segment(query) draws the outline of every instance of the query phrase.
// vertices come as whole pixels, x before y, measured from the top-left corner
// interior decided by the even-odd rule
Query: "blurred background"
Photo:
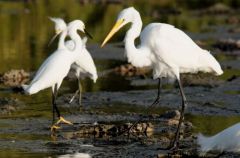
[[[54,33],[54,28],[53,24],[48,18],[49,16],[56,17],[60,17],[64,19],[68,22],[77,19],[82,19],[86,24],[87,30],[94,36],[94,40],[89,40],[90,43],[95,43],[100,44],[114,23],[119,11],[128,6],[134,6],[141,14],[143,22],[143,26],[151,22],[159,22],[172,24],[188,33],[192,38],[204,40],[210,42],[216,38],[224,37],[224,34],[228,34],[239,22],[239,12],[240,0],[153,0],[57,0],[1,0],[0,3],[0,57],[1,64],[0,69],[1,73],[13,68],[22,68],[29,71],[35,70],[42,62],[54,49],[56,45],[51,47],[51,49],[47,48],[47,44]],[[126,31],[121,31],[113,38],[112,42],[122,40]],[[235,32],[228,36],[235,37]]]

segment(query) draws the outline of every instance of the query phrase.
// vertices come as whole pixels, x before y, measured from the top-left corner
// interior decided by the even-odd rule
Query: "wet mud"
[[[156,97],[157,91],[156,86],[158,81],[151,78],[151,71],[148,67],[140,69],[124,63],[122,65],[113,67],[100,73],[100,79],[110,75],[115,75],[125,77],[131,87],[135,87],[134,90],[116,91],[107,91],[83,92],[83,107],[78,106],[77,97],[72,104],[68,103],[73,93],[60,93],[56,103],[64,113],[65,118],[72,121],[75,125],[71,126],[62,124],[60,129],[53,134],[50,131],[51,119],[51,115],[44,117],[36,115],[29,118],[25,117],[15,118],[11,114],[25,108],[25,104],[18,100],[4,98],[0,100],[2,119],[0,121],[1,126],[0,134],[1,148],[4,150],[14,149],[23,156],[27,155],[19,151],[27,151],[27,153],[42,153],[40,155],[52,157],[69,154],[80,153],[86,153],[93,157],[199,157],[203,157],[198,150],[195,130],[197,125],[193,124],[187,117],[181,127],[180,149],[176,151],[162,150],[168,146],[173,138],[178,124],[180,104],[181,102],[178,88],[174,81],[163,80],[163,87],[161,95],[161,101],[151,111],[146,110]],[[230,73],[222,78],[216,77],[209,74],[201,74],[193,75],[187,74],[181,76],[188,102],[186,111],[186,115],[207,116],[238,116],[240,112],[239,104],[240,100],[239,94],[240,80],[239,74],[234,73]],[[113,46],[113,50],[104,52],[96,58],[104,58],[104,60],[117,59],[121,61],[123,56],[116,58],[114,50],[123,49]],[[214,151],[203,156],[206,157],[236,157],[240,155],[233,153],[221,153]],[[223,62],[223,66],[229,71],[239,66],[239,60],[230,60]],[[5,90],[9,88],[11,92],[22,84],[27,82],[20,82],[9,87],[6,81]],[[129,127],[141,118],[141,120],[135,127],[128,131]],[[74,82],[75,78],[70,73],[66,80]],[[24,94],[14,91],[19,96],[25,95]],[[95,46],[89,48],[94,50]],[[51,111],[49,108],[49,115]]]

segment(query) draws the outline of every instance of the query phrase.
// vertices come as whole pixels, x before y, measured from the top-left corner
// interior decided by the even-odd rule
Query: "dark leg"
[[[53,94],[52,101],[53,107],[53,111],[55,110],[57,114],[57,116],[59,119],[55,124],[53,121],[53,124],[51,128],[52,133],[53,132],[57,129],[61,127],[58,126],[56,126],[62,122],[68,124],[73,125],[72,123],[64,119],[60,114],[59,108],[58,110],[56,103],[57,91],[57,84],[55,84]],[[54,118],[53,119],[55,122],[55,116],[53,113]]]
[[[57,116],[60,117],[60,113],[56,105],[57,90],[57,84],[55,84],[54,89],[54,91],[52,93],[52,102],[53,110],[52,108],[53,114],[53,125],[55,121],[55,110],[57,112]]]
[[[158,90],[157,97],[153,103],[146,109],[148,115],[149,113],[149,112],[151,109],[152,107],[153,109],[154,105],[158,104],[160,100],[160,96],[162,85],[161,78],[159,78],[158,83]],[[135,126],[141,121],[142,121],[142,118],[139,119],[139,120],[132,124],[134,125],[131,126],[127,129],[129,133],[131,129]],[[127,131],[125,131],[120,134],[120,135],[126,132]]]
[[[179,79],[178,82],[179,86],[182,99],[182,107],[180,112],[180,114],[181,112],[180,117],[176,133],[175,132],[175,137],[173,141],[170,146],[170,148],[174,150],[174,149],[178,149],[179,144],[180,128],[182,123],[184,119],[184,111],[186,106],[187,106],[185,94],[184,94],[181,82]]]
[[[153,106],[154,108],[154,105],[158,104],[160,100],[160,97],[162,85],[161,78],[159,78],[158,85],[158,90],[157,97],[153,103],[147,108],[147,112],[148,114],[150,110]]]
[[[54,101],[54,93],[52,91],[52,117],[53,115],[52,120],[52,126],[55,122],[55,114]]]

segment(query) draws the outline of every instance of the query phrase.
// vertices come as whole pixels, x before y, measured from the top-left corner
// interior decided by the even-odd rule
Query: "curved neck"
[[[137,67],[150,66],[152,65],[151,57],[149,52],[150,52],[149,48],[145,46],[140,45],[137,47],[136,47],[134,42],[136,38],[140,35],[142,27],[142,22],[140,16],[140,15],[134,18],[136,19],[132,22],[132,23],[131,27],[126,34],[125,39],[125,52],[128,59],[128,62]]]
[[[60,36],[58,44],[58,49],[62,49],[66,48],[65,45],[65,39],[67,35],[67,29],[63,31]]]
[[[78,50],[81,49],[83,44],[82,45],[82,40],[77,32],[77,31],[75,28],[73,31],[72,29],[69,33],[70,38],[74,41],[74,46],[75,46],[73,50],[72,51]]]
[[[135,21],[132,21],[132,24],[130,28],[127,32],[124,40],[125,44],[125,48],[127,57],[130,57],[128,56],[136,51],[138,51],[136,47],[134,42],[136,38],[140,35],[142,27],[142,21],[140,15],[138,16],[133,20]]]

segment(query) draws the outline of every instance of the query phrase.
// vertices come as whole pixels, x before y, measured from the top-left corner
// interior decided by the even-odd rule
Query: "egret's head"
[[[53,36],[53,37],[50,41],[48,45],[48,46],[54,41],[57,36],[65,30],[67,29],[67,26],[64,20],[60,18],[56,18],[50,17],[48,18],[55,23],[55,36]]]
[[[92,37],[88,32],[85,27],[85,24],[80,20],[75,20],[71,22],[68,24],[68,34],[71,34],[72,30],[74,33],[77,29],[78,30],[84,33],[89,37],[92,38]]]
[[[80,20],[75,20],[71,22],[68,24],[68,30],[69,32],[78,30],[82,32],[84,32],[85,28],[85,24]]]
[[[49,17],[49,19],[55,23],[55,30],[56,34],[59,34],[67,28],[67,26],[64,20],[60,18],[55,18]]]
[[[139,15],[138,11],[133,7],[128,7],[130,8],[127,8],[121,11],[118,15],[117,21],[116,22],[112,29],[103,42],[101,46],[102,47],[109,41],[111,37],[125,25],[128,23],[133,22]]]

